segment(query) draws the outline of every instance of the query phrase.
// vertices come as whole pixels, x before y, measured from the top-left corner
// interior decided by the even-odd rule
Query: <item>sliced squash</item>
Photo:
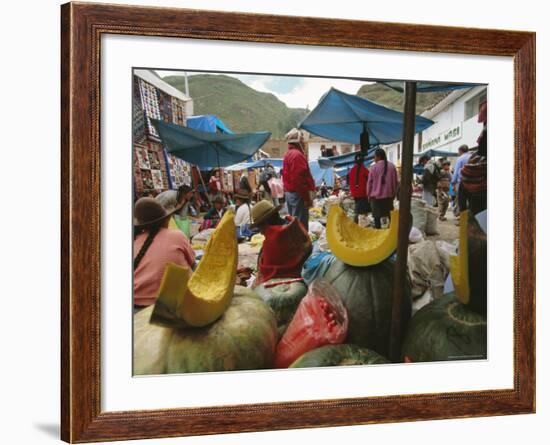
[[[487,310],[487,239],[486,234],[481,227],[472,213],[467,210],[460,213],[459,240],[459,250],[458,255],[450,257],[450,269],[456,296],[461,302],[480,314],[485,315]]]
[[[391,255],[397,248],[399,211],[395,210],[391,212],[391,221],[389,229],[381,229],[365,228],[356,224],[349,218],[340,206],[331,206],[327,218],[327,230],[326,235],[329,246],[333,254],[343,262],[349,265],[356,266],[369,266],[377,264],[383,261]]]
[[[455,293],[460,302],[464,304],[468,304],[470,297],[469,277],[468,256],[468,244],[467,240],[468,220],[468,210],[461,212],[459,226],[459,250],[458,255],[450,255],[450,270],[455,291]]]
[[[238,254],[236,232],[233,213],[228,211],[223,217],[204,248],[204,254],[197,268],[192,274],[187,268],[173,264],[167,265],[159,290],[159,294],[151,318],[151,323],[166,327],[201,327],[211,324],[221,316],[230,304],[235,283]]]
[[[204,254],[197,268],[190,277],[180,308],[180,314],[187,324],[198,327],[207,325],[218,319],[230,304],[235,283],[238,257],[238,250],[233,211],[228,211],[224,215],[208,241],[204,250]]]
[[[165,269],[159,290],[158,295],[150,320],[151,323],[159,326],[176,328],[181,327],[187,327],[186,323],[181,319],[180,312],[181,305],[188,286],[188,282],[191,275],[190,269],[173,263],[168,263]]]

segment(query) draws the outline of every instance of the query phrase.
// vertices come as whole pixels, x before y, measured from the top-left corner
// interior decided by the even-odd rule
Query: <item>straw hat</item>
[[[146,227],[162,221],[176,212],[180,210],[183,206],[181,205],[167,211],[157,199],[148,197],[143,197],[136,201],[134,209],[134,226],[137,228],[144,228]]]
[[[274,206],[272,202],[266,200],[262,200],[254,205],[251,210],[251,217],[253,222],[252,227],[257,227],[274,214],[278,212],[282,207],[282,205]]]
[[[288,143],[295,143],[299,144],[307,142],[307,136],[305,132],[296,128],[292,128],[285,136],[285,137]]]

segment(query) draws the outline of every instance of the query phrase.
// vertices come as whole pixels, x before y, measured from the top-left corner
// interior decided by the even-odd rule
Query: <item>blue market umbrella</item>
[[[471,83],[440,82],[419,81],[416,82],[417,88],[417,93],[428,92],[438,92],[451,91],[459,89],[471,88],[483,84]],[[404,92],[404,81],[382,81],[378,82],[396,91],[400,92]]]
[[[322,157],[318,159],[318,163],[320,167],[325,169],[334,167],[353,166],[355,163],[355,157],[359,152],[357,151],[348,153],[329,157]],[[364,157],[365,166],[369,165],[374,158],[374,153],[378,146],[370,148]]]
[[[164,145],[169,153],[185,161],[198,166],[202,170],[208,169],[214,166],[221,167],[230,166],[249,159],[271,136],[271,132],[265,132],[233,134],[206,132],[158,120],[151,119]]]
[[[403,113],[390,109],[355,95],[344,93],[332,87],[321,99],[318,104],[304,119],[299,126],[309,132],[328,139],[356,144],[361,143],[362,151],[366,152],[367,146],[393,143],[399,141],[403,138],[403,124],[404,120]],[[422,131],[432,125],[433,121],[420,116],[416,116],[415,123],[415,133]]]

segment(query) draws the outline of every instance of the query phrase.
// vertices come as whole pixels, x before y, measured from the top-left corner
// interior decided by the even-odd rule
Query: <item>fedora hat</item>
[[[137,228],[144,228],[146,227],[162,221],[176,212],[180,210],[183,206],[181,205],[167,211],[157,199],[148,197],[143,197],[136,201],[134,209],[134,226]]]
[[[251,214],[252,222],[251,227],[257,227],[274,214],[278,212],[282,207],[282,205],[274,206],[272,202],[266,200],[262,200],[253,206],[251,210]]]
[[[247,202],[250,198],[250,195],[247,190],[241,189],[240,189],[235,192],[234,197],[243,200],[247,200]]]

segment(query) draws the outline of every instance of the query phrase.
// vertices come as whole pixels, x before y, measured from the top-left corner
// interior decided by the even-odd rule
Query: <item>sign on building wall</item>
[[[461,138],[462,136],[462,123],[461,123],[445,131],[440,133],[436,136],[427,140],[427,141],[422,144],[422,151],[435,148],[449,143]]]

